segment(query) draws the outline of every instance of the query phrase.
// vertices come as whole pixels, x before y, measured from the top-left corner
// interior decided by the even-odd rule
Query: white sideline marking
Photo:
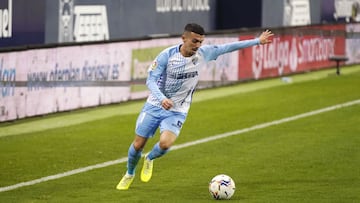
[[[301,114],[290,117],[285,118],[278,120],[257,125],[247,128],[237,130],[221,134],[216,135],[209,137],[189,142],[183,144],[175,145],[170,150],[176,150],[203,143],[240,134],[247,132],[272,126],[307,117],[334,110],[358,104],[360,104],[360,99],[340,104]],[[3,192],[17,189],[22,187],[27,186],[33,185],[51,180],[59,179],[65,177],[81,173],[100,168],[102,168],[113,165],[126,162],[128,157],[124,157],[119,159],[105,162],[98,164],[76,169],[62,173],[44,177],[26,182],[22,182],[17,184],[3,187],[0,188],[0,192]]]

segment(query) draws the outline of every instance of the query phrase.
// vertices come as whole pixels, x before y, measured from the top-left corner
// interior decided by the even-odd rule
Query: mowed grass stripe
[[[308,117],[327,112],[355,105],[360,104],[360,99],[340,104],[300,114],[294,116],[281,119],[270,122],[264,123],[247,128],[237,130],[221,134],[211,136],[206,138],[193,141],[173,146],[171,150],[177,150],[196,145],[236,135],[239,135],[248,132],[272,126],[281,124],[303,118]],[[109,161],[98,164],[76,169],[62,173],[44,177],[37,179],[29,181],[23,182],[9,186],[1,187],[0,192],[11,191],[25,186],[29,186],[37,184],[51,180],[53,180],[81,173],[100,168],[102,168],[117,164],[126,162],[128,157],[123,157],[123,158],[111,161]]]

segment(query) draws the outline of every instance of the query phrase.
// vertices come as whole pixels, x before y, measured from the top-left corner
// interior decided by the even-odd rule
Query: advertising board
[[[239,50],[239,80],[258,79],[263,78],[274,77],[296,73],[304,72],[318,69],[327,68],[333,66],[333,62],[328,60],[329,56],[336,55],[345,55],[345,25],[329,25],[327,26],[313,26],[296,28],[291,32],[294,34],[280,34],[275,36],[272,44],[261,46],[255,46],[248,49]],[[241,36],[240,39],[252,38],[255,36]]]

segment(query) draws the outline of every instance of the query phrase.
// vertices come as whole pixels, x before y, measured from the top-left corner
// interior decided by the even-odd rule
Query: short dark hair
[[[200,35],[204,35],[205,33],[204,28],[201,26],[195,23],[190,23],[186,25],[184,29],[184,31],[191,32],[193,32]]]

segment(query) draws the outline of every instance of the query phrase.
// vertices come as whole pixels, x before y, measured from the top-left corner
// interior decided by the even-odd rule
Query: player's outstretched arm
[[[256,38],[248,40],[234,41],[236,42],[227,43],[219,45],[206,45],[202,46],[202,51],[203,49],[206,54],[206,60],[208,61],[212,60],[216,60],[218,56],[227,53],[253,46],[267,44],[272,42],[271,38],[274,34],[269,30],[264,30],[266,31],[262,32],[260,36]]]
[[[272,42],[272,40],[270,39],[274,34],[269,30],[267,30],[263,32],[262,33],[259,37],[260,44],[267,44]]]

